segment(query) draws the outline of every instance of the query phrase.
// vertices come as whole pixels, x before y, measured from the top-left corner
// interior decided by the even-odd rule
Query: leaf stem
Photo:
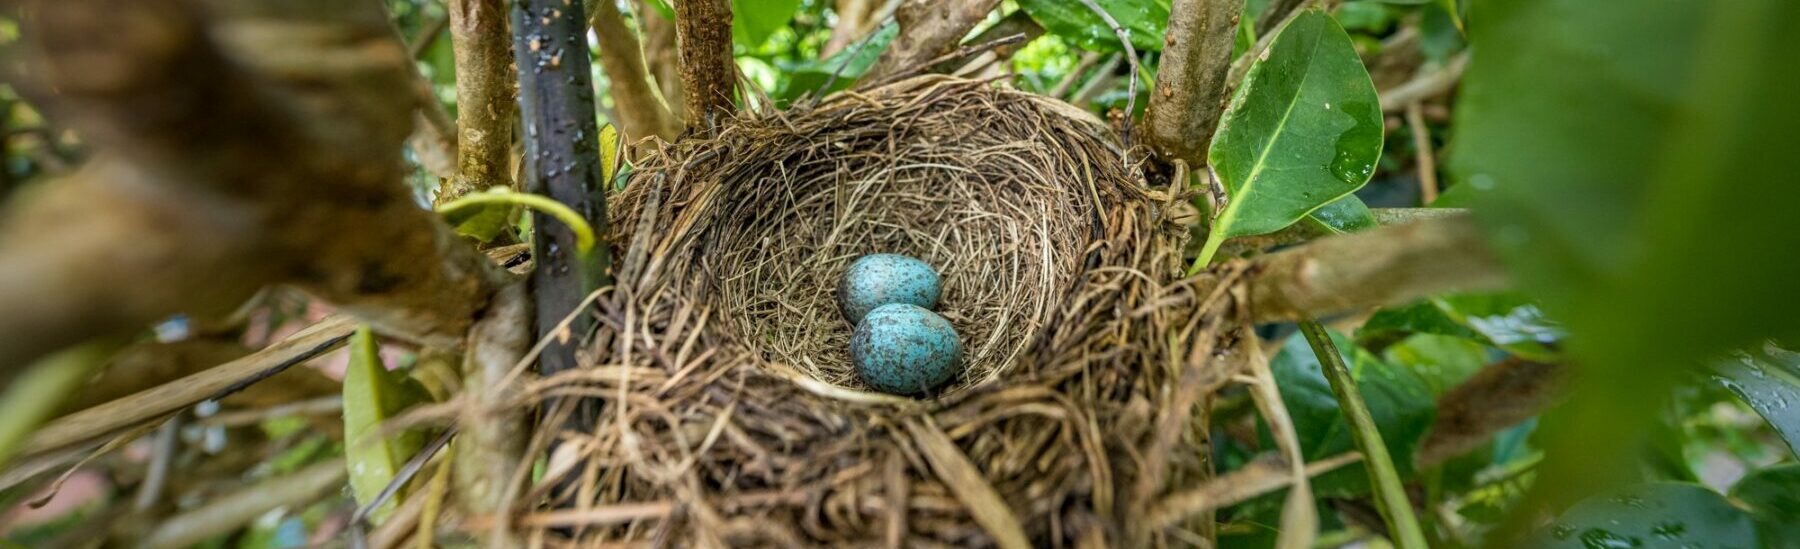
[[[544,196],[535,194],[516,192],[497,187],[485,192],[469,194],[438,206],[436,210],[441,214],[450,214],[463,209],[487,204],[505,204],[522,206],[540,211],[553,217],[570,227],[576,238],[578,251],[584,255],[595,247],[595,236],[593,230],[580,214],[562,203]]]
[[[1225,239],[1224,232],[1219,230],[1210,230],[1206,241],[1199,255],[1187,271],[1187,276],[1193,276],[1199,273],[1207,267]]]
[[[1362,454],[1375,491],[1375,502],[1388,527],[1391,538],[1400,549],[1423,549],[1429,547],[1397,471],[1371,415],[1341,354],[1321,324],[1314,320],[1307,319],[1298,323],[1300,330],[1311,346],[1350,426],[1353,440]]]

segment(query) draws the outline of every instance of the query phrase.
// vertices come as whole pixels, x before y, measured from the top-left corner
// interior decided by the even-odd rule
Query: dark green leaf
[[[1561,359],[1556,347],[1566,334],[1560,324],[1546,317],[1536,303],[1518,293],[1493,293],[1488,294],[1463,294],[1431,299],[1433,303],[1450,318],[1478,333],[1490,343],[1524,358],[1540,361],[1555,361]]]
[[[1429,386],[1412,370],[1385,362],[1361,349],[1340,334],[1331,333],[1333,341],[1344,355],[1376,425],[1402,477],[1410,475],[1414,449],[1435,416],[1435,404]],[[1283,400],[1292,417],[1303,453],[1308,460],[1320,459],[1356,449],[1349,427],[1340,411],[1336,397],[1322,371],[1321,364],[1304,338],[1297,335],[1289,338],[1270,365]],[[1367,493],[1367,474],[1359,468],[1351,467],[1332,472],[1314,480],[1315,492],[1328,496],[1345,496]]]
[[[1777,548],[1800,547],[1800,509],[1800,464],[1788,463],[1763,469],[1752,473],[1739,480],[1731,489],[1732,497],[1749,505],[1766,547]]]
[[[1348,2],[1338,8],[1335,17],[1347,31],[1376,32],[1386,29],[1394,22],[1397,9],[1388,7],[1383,3],[1399,3],[1397,2]]]
[[[1366,321],[1356,332],[1357,340],[1365,344],[1383,340],[1392,341],[1412,333],[1445,335],[1480,340],[1484,339],[1481,335],[1454,320],[1433,302],[1428,300],[1405,306],[1380,310]]]
[[[359,504],[367,504],[394,479],[399,470],[423,445],[423,434],[415,430],[407,430],[396,433],[383,433],[380,425],[409,406],[430,400],[423,388],[416,382],[400,373],[389,371],[382,362],[374,336],[366,325],[352,336],[348,345],[350,357],[343,382],[343,404],[346,464],[353,493]],[[398,498],[393,498],[378,508],[373,516],[376,521],[383,520],[396,506]]]
[[[801,4],[801,0],[732,0],[732,26],[734,42],[748,48],[758,48],[773,33],[787,24],[794,16]]]
[[[492,240],[510,226],[510,220],[517,207],[507,204],[485,204],[459,209],[444,215],[445,222],[449,224],[460,234],[484,243]]]
[[[1272,232],[1288,226],[1317,209],[1355,191],[1368,181],[1382,148],[1383,120],[1371,79],[1342,28],[1323,12],[1307,11],[1283,28],[1265,56],[1254,65],[1228,108],[1208,155],[1230,198],[1215,219],[1199,263],[1205,263],[1225,238]]]
[[[1019,0],[1018,5],[1049,32],[1069,39],[1082,48],[1093,51],[1122,51],[1117,35],[1103,19],[1078,0]],[[1127,33],[1134,48],[1140,51],[1161,51],[1170,8],[1170,0],[1095,0],[1096,4],[1112,16]]]
[[[1649,483],[1632,486],[1585,500],[1568,509],[1556,520],[1519,546],[1550,549],[1641,548],[1696,549],[1761,547],[1753,521],[1747,513],[1735,507],[1721,495],[1701,486],[1681,483]]]
[[[1800,456],[1800,355],[1777,347],[1771,343],[1754,352],[1736,351],[1728,358],[1712,362],[1714,379],[1737,395],[1766,420],[1783,439],[1796,456]]]

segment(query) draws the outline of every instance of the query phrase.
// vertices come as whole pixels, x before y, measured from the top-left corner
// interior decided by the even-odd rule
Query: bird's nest
[[[1175,532],[1190,522],[1185,517],[1149,522],[1161,494],[1207,475],[1198,398],[1230,376],[1217,358],[1238,351],[1219,327],[1232,308],[1229,294],[1178,280],[1185,229],[1169,215],[1185,197],[1150,189],[1101,122],[1066,104],[984,82],[934,76],[911,79],[785,111],[744,114],[709,138],[689,139],[651,151],[612,201],[619,284],[596,300],[599,328],[589,349],[593,367],[536,382],[533,394],[594,396],[600,412],[591,432],[566,432],[564,447],[582,449],[587,465],[534,491],[559,510],[524,522],[585,541],[661,541],[681,545],[1054,545],[1077,540],[1134,543]],[[950,387],[920,400],[868,392],[847,365],[849,326],[834,303],[835,281],[852,259],[876,251],[919,256],[943,273],[942,313],[962,334],[968,368]]]

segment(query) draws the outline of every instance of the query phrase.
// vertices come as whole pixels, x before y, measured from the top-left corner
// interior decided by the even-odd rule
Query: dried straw
[[[1134,546],[1205,526],[1181,519],[1155,531],[1138,521],[1167,493],[1197,485],[1209,476],[1202,430],[1193,421],[1204,397],[1232,378],[1243,354],[1229,327],[1242,318],[1231,292],[1178,280],[1185,229],[1168,215],[1186,197],[1145,189],[1138,166],[1126,165],[1104,125],[1065,104],[983,82],[928,75],[837,97],[813,107],[742,115],[709,140],[687,140],[652,151],[614,202],[617,245],[625,254],[619,285],[594,303],[600,326],[589,352],[591,367],[528,383],[526,394],[594,396],[602,413],[593,432],[558,434],[588,459],[532,486],[526,497],[553,509],[515,518],[515,524],[554,540],[692,545],[859,546],[1065,546],[1098,541]],[[915,254],[943,271],[946,289],[941,309],[961,333],[968,351],[968,374],[940,395],[920,400],[866,392],[845,365],[846,325],[832,300],[836,277],[856,255],[879,251]]]

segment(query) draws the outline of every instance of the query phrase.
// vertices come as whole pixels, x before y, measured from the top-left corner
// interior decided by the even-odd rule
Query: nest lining
[[[854,327],[840,313],[835,294],[838,281],[850,262],[868,253],[899,253],[921,258],[940,272],[944,287],[938,311],[955,326],[964,344],[964,371],[949,386],[950,392],[998,378],[1038,331],[1069,286],[1091,232],[1093,206],[1084,194],[1063,182],[1080,180],[1086,161],[1041,140],[1041,112],[1034,102],[1018,97],[967,94],[959,101],[915,104],[910,108],[871,110],[795,128],[772,120],[765,129],[743,124],[734,130],[758,135],[718,168],[727,202],[720,205],[713,231],[700,247],[713,283],[713,300],[740,336],[754,343],[768,361],[791,365],[819,380],[846,388],[867,389],[848,361],[848,339]]]

